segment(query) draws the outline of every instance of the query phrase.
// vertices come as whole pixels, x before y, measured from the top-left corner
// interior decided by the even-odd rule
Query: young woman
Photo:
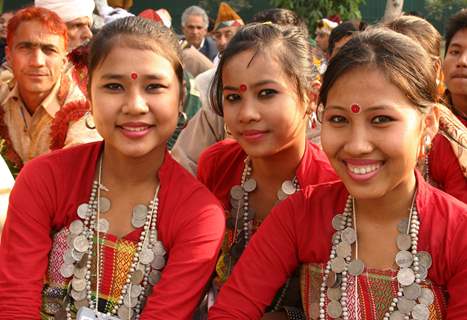
[[[296,191],[308,185],[337,179],[324,154],[319,147],[306,140],[306,128],[310,115],[314,110],[313,75],[317,75],[313,68],[307,39],[298,27],[275,25],[271,23],[247,25],[236,34],[223,53],[212,87],[211,96],[216,112],[224,118],[226,126],[234,138],[217,143],[205,151],[201,156],[198,169],[198,177],[216,196],[223,203],[227,221],[227,230],[217,267],[216,290],[228,278],[237,260],[253,234],[260,225],[274,205]],[[271,306],[270,311],[279,310],[284,304],[288,306],[295,304],[300,306],[298,290],[296,295],[289,294],[288,287],[293,291],[294,283],[287,282]]]
[[[172,159],[166,149],[166,143],[175,129],[183,95],[182,83],[183,75],[177,38],[170,30],[142,18],[131,17],[118,20],[105,26],[93,39],[90,51],[88,94],[95,126],[105,142],[89,144],[47,155],[27,164],[16,181],[12,194],[0,249],[0,319],[72,319],[102,318],[104,313],[113,319],[190,319],[216,262],[225,224],[222,211],[215,198],[198,182]],[[88,126],[92,127],[91,119],[87,119]]]
[[[467,280],[467,240],[463,234],[467,224],[467,205],[426,183],[416,169],[417,159],[426,153],[425,136],[433,137],[436,133],[437,123],[435,78],[428,55],[421,47],[407,37],[389,30],[376,30],[364,31],[348,42],[331,61],[325,74],[320,95],[322,106],[322,146],[342,182],[335,182],[308,187],[274,208],[249,245],[210,311],[210,319],[259,319],[278,289],[297,267],[301,264],[301,286],[304,310],[309,319],[465,319],[467,315]]]
[[[432,141],[430,150],[419,163],[419,167],[423,174],[425,180],[444,191],[467,203],[467,130],[459,118],[446,107],[442,105],[438,105],[439,113],[439,132]],[[441,68],[440,48],[441,44],[441,36],[434,26],[424,19],[416,16],[400,16],[385,25],[395,31],[406,35],[413,39],[425,49],[430,56],[433,67],[433,71],[437,73],[438,97],[441,99],[444,92],[443,75]]]

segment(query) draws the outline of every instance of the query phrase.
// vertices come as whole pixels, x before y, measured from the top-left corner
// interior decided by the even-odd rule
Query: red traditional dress
[[[223,287],[215,304],[210,310],[209,319],[260,319],[266,307],[272,300],[277,290],[296,268],[301,265],[301,284],[303,305],[308,318],[313,313],[313,308],[318,300],[324,265],[328,262],[331,246],[331,239],[334,232],[332,220],[335,215],[344,211],[348,193],[342,182],[333,182],[315,186],[311,186],[289,198],[275,208],[267,218],[250,243],[228,281]],[[418,250],[430,252],[433,262],[428,274],[427,285],[432,288],[435,298],[429,309],[429,319],[467,319],[467,239],[464,234],[467,227],[467,205],[426,183],[421,176],[417,173],[417,184],[416,205],[421,225],[418,236]],[[358,319],[382,319],[397,291],[398,284],[394,277],[396,270],[378,270],[366,269],[359,277],[358,295],[359,311]],[[353,298],[354,279],[352,275],[346,291],[349,298],[349,319],[355,319],[355,302]],[[330,303],[326,297],[325,304]]]
[[[64,278],[59,271],[64,259],[64,253],[68,246],[66,239],[70,223],[78,218],[77,209],[79,205],[88,201],[96,167],[104,143],[91,143],[45,155],[27,163],[16,181],[11,197],[9,210],[0,246],[0,319],[26,319],[51,318],[61,302],[69,285],[70,278]],[[204,187],[166,153],[158,174],[160,183],[157,231],[158,237],[166,249],[168,256],[160,281],[154,286],[141,315],[141,319],[190,319],[215,265],[223,235],[225,222],[218,202]],[[111,309],[117,301],[131,264],[142,229],[138,228],[120,239],[111,234],[102,234],[101,239],[103,261],[102,266],[99,305],[107,310]],[[95,268],[97,262],[93,258],[91,266]],[[91,290],[94,295],[95,282]]]

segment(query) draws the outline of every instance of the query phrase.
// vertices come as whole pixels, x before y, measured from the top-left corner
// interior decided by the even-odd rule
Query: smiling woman
[[[214,267],[224,229],[222,210],[213,196],[198,182],[172,159],[166,148],[166,142],[175,129],[183,96],[182,81],[183,75],[177,38],[169,29],[142,18],[130,17],[106,25],[93,39],[90,50],[88,97],[95,126],[104,141],[57,152],[28,163],[15,183],[0,250],[0,318],[49,319],[68,318],[87,319],[105,315],[112,319],[190,319]]]
[[[259,319],[283,282],[299,265],[302,302],[307,319],[465,319],[467,315],[467,300],[464,293],[467,288],[467,242],[463,231],[467,226],[467,205],[429,185],[416,169],[417,158],[424,156],[426,136],[433,137],[437,132],[436,89],[436,80],[430,57],[420,46],[407,37],[388,30],[375,28],[356,35],[332,59],[324,76],[320,96],[321,138],[323,149],[342,181],[310,186],[274,208],[246,249],[210,312],[210,319]]]

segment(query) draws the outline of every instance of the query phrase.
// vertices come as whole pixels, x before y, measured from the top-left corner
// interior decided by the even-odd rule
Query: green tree
[[[316,23],[322,18],[334,15],[339,15],[342,20],[357,19],[361,18],[359,7],[366,0],[270,0],[271,4],[276,7],[286,8],[294,11],[302,17],[303,17],[308,25],[311,32],[315,31]]]
[[[463,8],[467,8],[467,0],[426,0],[426,7],[430,20],[441,25],[445,25],[449,16],[450,16],[459,10]]]

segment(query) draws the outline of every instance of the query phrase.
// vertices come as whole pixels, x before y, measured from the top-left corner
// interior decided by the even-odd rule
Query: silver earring
[[[92,130],[97,128],[96,127],[92,118],[92,116],[90,112],[88,111],[85,116],[85,125],[88,129]],[[91,120],[91,124],[90,122]]]

